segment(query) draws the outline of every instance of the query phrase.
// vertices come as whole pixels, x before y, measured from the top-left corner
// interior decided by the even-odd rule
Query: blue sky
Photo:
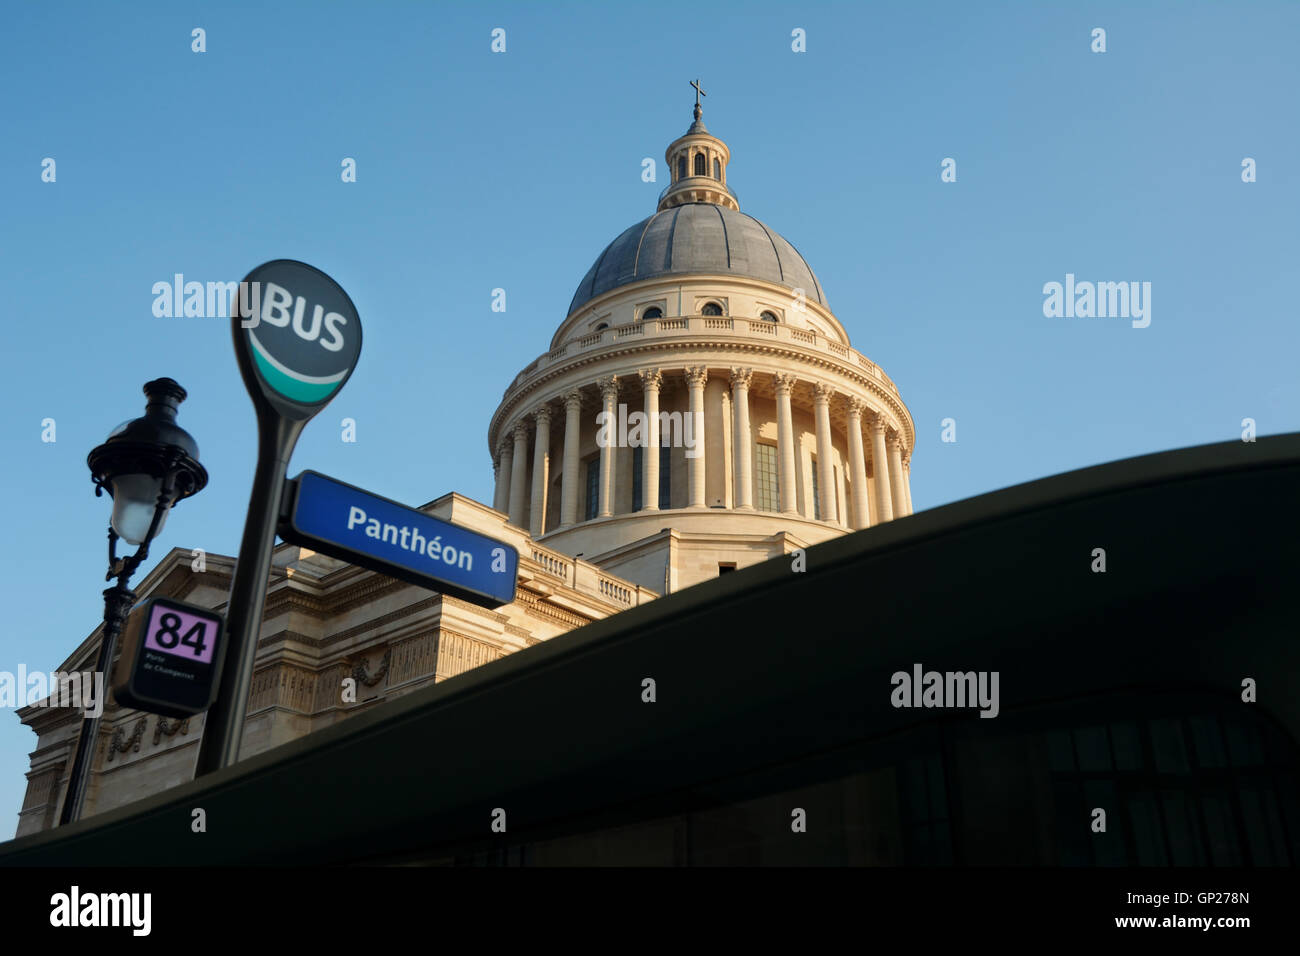
[[[490,502],[493,484],[485,427],[508,382],[547,347],[579,280],[607,242],[651,211],[665,180],[663,149],[690,124],[692,77],[703,81],[706,123],[733,151],[728,177],[748,211],[787,236],[812,265],[855,345],[895,378],[918,426],[911,491],[918,510],[1074,468],[1165,449],[1237,438],[1248,416],[1263,435],[1300,429],[1295,300],[1300,6],[1285,3],[857,4],[300,4],[25,4],[8,11],[0,43],[0,289],[4,303],[0,489],[10,517],[0,567],[9,622],[0,646],[0,670],[55,668],[101,619],[108,501],[94,498],[84,457],[119,422],[143,413],[142,383],[168,374],[190,391],[180,421],[197,439],[212,483],[171,517],[154,555],[179,547],[236,552],[254,463],[253,413],[235,366],[227,320],[154,317],[152,286],[179,273],[198,281],[236,280],[269,258],[299,258],[332,274],[355,301],[366,332],[360,364],[344,391],[307,429],[292,462],[415,505],[453,490]],[[1042,286],[1069,273],[1081,280],[1151,282],[1151,320],[1044,318]],[[10,711],[0,712],[0,812],[17,813],[34,736]],[[658,183],[641,181],[641,159],[660,163]],[[1107,30],[1107,53],[1090,52],[1092,28]],[[357,160],[357,183],[340,182],[342,158]],[[340,441],[341,418],[357,420],[357,442]],[[957,160],[957,182],[939,182],[944,157]],[[1258,182],[1241,182],[1242,158],[1256,159]],[[494,27],[506,29],[506,53],[489,51]],[[940,441],[942,419],[956,419],[957,442]],[[193,28],[206,29],[207,53],[191,52]],[[806,30],[807,53],[791,52],[792,29]],[[490,311],[495,287],[507,289],[507,312]],[[43,158],[56,160],[56,183],[41,182]],[[56,419],[56,442],[41,442],[44,418]]]

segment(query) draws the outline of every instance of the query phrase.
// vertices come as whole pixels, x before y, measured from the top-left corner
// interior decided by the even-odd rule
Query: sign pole
[[[273,422],[259,421],[259,453],[241,545],[230,594],[227,615],[228,641],[223,672],[216,701],[207,714],[195,772],[196,778],[237,762],[259,638],[279,512],[290,456],[307,421],[278,418]]]
[[[196,778],[237,762],[256,658],[273,551],[290,457],[305,424],[328,404],[348,380],[359,358],[362,340],[361,323],[354,304],[339,284],[319,269],[295,260],[280,259],[267,262],[250,272],[240,284],[232,312],[232,335],[237,363],[256,412],[258,425],[258,455],[246,521],[226,613],[228,641],[215,701],[208,711],[195,771]]]

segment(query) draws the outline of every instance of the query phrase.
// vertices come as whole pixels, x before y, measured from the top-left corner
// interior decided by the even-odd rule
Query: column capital
[[[816,404],[829,404],[830,400],[834,395],[836,391],[834,387],[826,383],[816,382],[813,386],[814,400]]]
[[[882,413],[878,412],[873,416],[870,427],[874,435],[877,431],[883,435],[888,425],[888,422]]]
[[[752,379],[752,368],[742,367],[732,367],[730,370],[730,384],[733,389],[749,389]]]
[[[783,394],[791,394],[798,381],[797,377],[791,373],[783,372],[778,372],[773,375],[773,379],[775,390],[778,395]]]
[[[847,399],[847,409],[849,417],[861,416],[863,412],[868,410],[868,405],[864,400],[856,396],[849,396]]]
[[[511,436],[503,436],[497,446],[497,454],[498,458],[513,450],[513,441]]]
[[[521,419],[515,423],[513,430],[513,436],[516,443],[521,442],[526,442],[528,435],[528,425],[526,420]]]
[[[583,400],[581,390],[575,389],[564,394],[563,399],[567,411],[576,407],[580,411]]]
[[[617,399],[619,390],[618,376],[612,375],[598,379],[596,383],[602,395],[602,399],[608,401]]]
[[[657,368],[639,369],[638,374],[642,383],[643,388],[648,391],[658,391],[662,384],[662,371]]]
[[[549,426],[551,418],[551,410],[548,404],[542,404],[535,409],[532,413],[532,417],[538,426]]]
[[[708,377],[708,369],[704,366],[692,366],[685,368],[685,377],[687,382],[690,387],[702,387],[707,383]]]
[[[900,434],[897,430],[890,428],[886,434],[886,439],[888,446],[892,449],[897,449],[901,456],[902,442],[902,438]]]

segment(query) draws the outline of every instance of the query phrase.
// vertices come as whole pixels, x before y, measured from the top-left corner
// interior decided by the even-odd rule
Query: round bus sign
[[[254,402],[261,405],[263,400],[284,418],[305,421],[320,411],[344,385],[356,365],[361,348],[362,332],[359,317],[349,296],[331,277],[311,266],[298,261],[281,259],[268,262],[251,271],[241,282],[232,312],[233,335],[240,369]]]

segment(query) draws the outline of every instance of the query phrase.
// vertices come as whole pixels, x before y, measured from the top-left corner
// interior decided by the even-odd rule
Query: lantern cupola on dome
[[[671,181],[660,197],[657,210],[662,211],[684,203],[699,202],[715,203],[731,210],[739,210],[738,198],[726,183],[727,168],[730,158],[729,149],[725,143],[708,132],[702,120],[700,96],[705,95],[697,80],[691,83],[696,91],[693,121],[685,134],[672,142],[664,154],[670,170]]]

